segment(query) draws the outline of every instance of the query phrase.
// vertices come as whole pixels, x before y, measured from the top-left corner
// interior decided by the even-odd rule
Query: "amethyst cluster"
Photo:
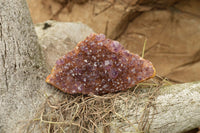
[[[85,39],[85,40],[78,43],[75,49],[65,55],[58,60],[57,60],[56,64],[53,68],[51,74],[46,78],[46,82],[60,89],[61,91],[72,94],[78,93],[87,94],[91,93],[96,94],[103,94],[112,92],[116,92],[126,90],[131,87],[132,87],[138,83],[153,77],[155,76],[155,69],[150,61],[144,59],[135,54],[130,53],[127,49],[126,51],[123,46],[117,41],[110,40],[105,38],[105,35],[101,34],[92,34]]]

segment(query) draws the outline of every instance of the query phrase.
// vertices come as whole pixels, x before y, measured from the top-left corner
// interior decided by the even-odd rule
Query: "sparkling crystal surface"
[[[102,94],[127,90],[127,89],[132,87],[138,83],[148,79],[154,77],[156,72],[151,62],[140,57],[136,54],[133,54],[126,50],[124,48],[119,42],[108,39],[102,34],[92,34],[84,40],[78,43],[74,50],[73,50],[57,60],[56,64],[53,68],[50,75],[46,78],[46,82],[60,89],[61,91],[72,94],[78,93],[87,94],[91,93],[96,94]]]

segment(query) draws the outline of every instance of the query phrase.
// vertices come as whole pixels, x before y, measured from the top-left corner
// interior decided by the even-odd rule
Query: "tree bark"
[[[113,116],[114,120],[112,122],[111,131],[114,133],[116,132],[116,130],[123,132],[138,132],[142,131],[146,132],[159,133],[161,132],[166,133],[176,133],[188,131],[192,129],[197,128],[200,124],[200,82],[196,82],[192,83],[189,83],[173,85],[157,89],[148,90],[151,88],[146,88],[140,91],[143,92],[138,92],[136,97],[126,97],[122,96],[118,99],[115,102],[116,111]],[[134,103],[131,101],[135,101]]]
[[[37,42],[37,38],[28,9],[27,5],[25,0],[7,0],[9,1],[0,0],[0,107],[0,132],[17,132],[20,126],[16,124],[20,121],[23,121],[33,117],[35,112],[30,112],[30,108],[34,108],[36,109],[40,102],[40,97],[36,94],[43,84],[42,82],[42,73],[43,68],[41,55],[40,48]]]

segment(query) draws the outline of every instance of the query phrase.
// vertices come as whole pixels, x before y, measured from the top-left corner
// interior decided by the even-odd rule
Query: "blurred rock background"
[[[178,83],[195,81],[200,80],[200,22],[200,0],[36,0],[27,0],[29,6],[32,19],[35,24],[43,22],[47,20],[53,20],[65,22],[81,22],[86,24],[94,30],[94,32],[107,34],[106,35],[110,38],[120,41],[127,49],[134,53],[141,55],[145,39],[147,39],[145,54],[144,58],[148,59],[153,62],[157,70],[157,74],[161,76],[166,77],[171,81]]]

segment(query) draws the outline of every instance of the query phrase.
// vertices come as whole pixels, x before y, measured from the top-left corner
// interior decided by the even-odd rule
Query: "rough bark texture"
[[[112,117],[114,117],[111,128],[113,133],[117,131],[126,132],[136,132],[144,130],[145,132],[160,133],[160,132],[167,133],[177,133],[187,131],[197,127],[200,125],[200,82],[196,82],[192,83],[188,83],[176,85],[169,86],[160,88],[156,91],[160,93],[156,93],[155,89],[149,91],[149,88],[144,89],[137,97],[122,97],[115,101],[117,109],[116,114]],[[133,100],[136,103],[131,104]],[[148,93],[152,95],[144,95]],[[157,95],[153,95],[154,92]]]
[[[43,65],[41,64],[42,60],[39,46],[37,42],[37,38],[30,16],[27,5],[25,0],[11,0],[5,1],[1,0],[0,3],[0,107],[0,132],[17,132],[20,126],[16,124],[32,117],[36,110],[36,109],[40,102],[40,98],[37,93],[42,85],[41,80],[42,74],[41,70]]]

